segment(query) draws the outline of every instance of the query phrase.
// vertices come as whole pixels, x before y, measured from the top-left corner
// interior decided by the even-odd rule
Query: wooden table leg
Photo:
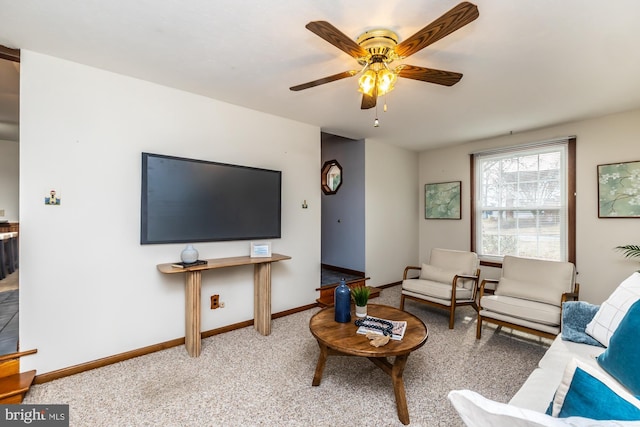
[[[271,331],[271,262],[255,264],[254,269],[254,328],[263,335],[269,335]]]
[[[398,417],[401,422],[406,425],[409,424],[409,416],[403,379],[402,375],[408,359],[408,355],[396,356],[393,365],[384,357],[378,358],[372,357],[368,358],[377,366],[391,377],[396,401]]]
[[[405,389],[402,375],[408,359],[408,355],[403,355],[401,356],[396,356],[392,367],[391,376],[395,395],[398,417],[401,422],[405,425],[409,425],[409,414],[407,405]]]
[[[396,402],[398,418],[404,425],[408,425],[410,421],[403,378],[402,377],[408,358],[408,354],[404,355],[396,356],[393,364],[390,363],[386,357],[369,357],[368,359],[390,376],[392,380]],[[320,348],[320,352],[313,380],[312,385],[317,387],[320,383],[328,354],[342,354],[318,342]]]
[[[312,386],[319,386],[321,381],[323,372],[326,362],[328,355],[328,351],[327,347],[319,343],[320,351],[314,377],[312,382]]]
[[[188,354],[193,357],[198,357],[201,352],[201,271],[187,271],[185,274],[185,344]]]

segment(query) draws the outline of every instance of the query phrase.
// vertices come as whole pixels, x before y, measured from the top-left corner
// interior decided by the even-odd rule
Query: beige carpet
[[[65,403],[70,405],[70,426],[399,426],[390,378],[366,359],[347,357],[328,358],[321,385],[313,388],[311,384],[319,349],[308,329],[308,321],[318,308],[273,320],[271,336],[261,336],[251,327],[204,339],[201,358],[191,358],[181,346],[33,387],[25,399],[25,403]],[[445,396],[452,389],[472,389],[494,400],[505,402],[517,391],[549,346],[549,340],[512,335],[506,328],[500,333],[485,325],[482,340],[475,340],[475,311],[467,307],[458,310],[455,330],[448,330],[448,313],[408,301],[405,308],[425,321],[431,332],[427,344],[409,357],[404,376],[411,426],[458,426],[463,425]],[[400,288],[385,289],[372,303],[399,306]]]

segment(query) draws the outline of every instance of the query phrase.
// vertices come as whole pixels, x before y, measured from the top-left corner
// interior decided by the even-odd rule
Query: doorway
[[[323,191],[321,201],[322,205],[321,224],[321,286],[333,285],[343,276],[347,281],[365,277],[365,140],[355,140],[322,132],[321,137],[321,160],[323,165],[334,161],[340,167],[340,183],[334,191]],[[321,180],[323,171],[319,170]]]
[[[3,238],[0,242],[3,246],[3,254],[10,250],[9,237],[18,239],[19,205],[19,112],[20,70],[20,52],[0,45],[0,232]],[[17,260],[9,260],[9,256],[3,256],[0,262],[4,264],[4,274],[0,274],[0,355],[12,353],[18,351],[19,326],[18,321],[19,297],[19,274]]]

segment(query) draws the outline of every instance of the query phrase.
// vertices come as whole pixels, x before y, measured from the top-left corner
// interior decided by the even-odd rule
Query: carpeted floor
[[[271,336],[262,336],[250,327],[203,339],[202,356],[191,359],[182,346],[35,386],[28,393],[24,403],[65,403],[70,405],[70,426],[259,426],[402,426],[398,419],[390,378],[367,359],[348,357],[329,357],[321,383],[317,388],[311,385],[319,350],[316,342],[309,332],[307,323],[318,308],[273,320]],[[409,357],[404,376],[411,426],[458,426],[463,425],[446,397],[451,389],[471,389],[497,401],[507,402],[522,384],[547,349],[549,341],[485,327],[482,340],[475,340],[475,311],[467,307],[458,310],[455,330],[448,330],[448,313],[408,301],[405,309],[421,318],[429,328],[428,343]],[[400,286],[383,290],[371,303],[399,306]]]

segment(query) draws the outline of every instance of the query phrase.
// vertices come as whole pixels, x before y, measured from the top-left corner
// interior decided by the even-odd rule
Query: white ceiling
[[[380,128],[373,128],[375,110],[361,110],[356,76],[298,92],[287,89],[291,86],[359,67],[354,59],[304,28],[309,21],[326,20],[354,39],[366,30],[383,27],[396,31],[402,41],[459,3],[455,0],[270,0],[0,0],[0,45],[31,50],[166,85],[268,113],[319,126],[324,131],[357,139],[366,138],[418,150],[531,129],[640,107],[640,56],[636,47],[640,37],[640,0],[476,0],[480,15],[477,20],[403,61],[408,64],[463,73],[462,81],[451,88],[402,78],[387,99],[388,112],[378,109]]]

